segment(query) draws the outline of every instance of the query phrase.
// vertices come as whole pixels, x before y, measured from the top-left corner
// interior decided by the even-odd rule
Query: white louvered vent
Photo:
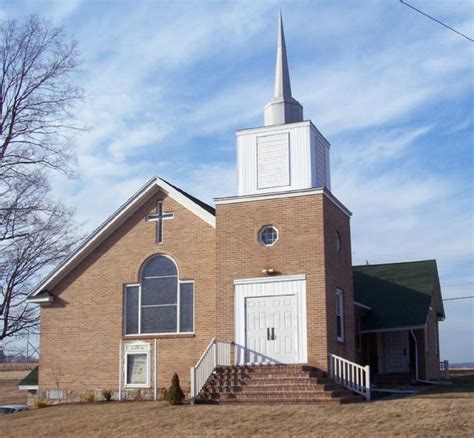
[[[257,137],[257,181],[258,189],[276,188],[290,185],[289,154],[289,133],[284,133]]]

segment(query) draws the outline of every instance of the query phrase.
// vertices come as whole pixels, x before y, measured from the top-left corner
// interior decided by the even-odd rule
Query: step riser
[[[356,401],[360,401],[360,397],[345,389],[328,378],[325,372],[309,366],[281,366],[271,365],[267,366],[223,367],[216,369],[198,397],[198,402],[209,403],[314,403],[330,402],[345,403]]]
[[[257,391],[280,392],[285,389],[292,392],[321,392],[336,391],[342,389],[337,385],[263,385],[249,384],[247,385],[210,385],[207,387],[213,391],[211,392],[255,392]]]
[[[315,385],[319,386],[332,385],[336,385],[328,379],[291,379],[293,378],[285,379],[278,379],[270,378],[266,379],[262,378],[256,379],[241,379],[237,380],[233,379],[232,380],[216,378],[211,378],[208,383],[214,386],[239,386],[244,385],[248,386],[253,385],[281,385],[285,386],[292,385],[296,386],[305,385]]]

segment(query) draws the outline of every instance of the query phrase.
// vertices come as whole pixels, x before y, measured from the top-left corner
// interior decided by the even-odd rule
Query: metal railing
[[[445,360],[440,362],[440,374],[442,378],[449,379],[449,361],[447,360]]]
[[[331,354],[329,358],[330,360],[330,376],[336,383],[341,384],[346,388],[364,396],[367,400],[371,400],[370,379],[370,366],[362,366],[341,357]]]
[[[199,360],[194,367],[191,368],[191,398],[193,402],[197,397],[216,367],[221,366],[231,366],[231,347],[232,343],[221,341],[216,338],[213,338]]]

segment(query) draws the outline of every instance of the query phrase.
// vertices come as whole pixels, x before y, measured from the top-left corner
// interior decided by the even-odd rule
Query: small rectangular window
[[[124,299],[125,303],[125,334],[138,334],[139,293],[139,286],[125,286],[125,295]]]
[[[180,332],[193,332],[193,293],[194,283],[182,283],[180,286]]]
[[[137,353],[135,354],[127,353],[126,358],[126,384],[132,386],[149,386],[149,355],[146,353]]]
[[[336,308],[337,330],[337,340],[340,341],[344,341],[344,314],[343,295],[343,291],[340,289],[336,289]]]

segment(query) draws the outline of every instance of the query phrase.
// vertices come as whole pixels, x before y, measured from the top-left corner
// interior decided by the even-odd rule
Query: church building
[[[25,386],[43,400],[77,401],[93,397],[100,399],[102,390],[112,391],[115,399],[159,399],[176,372],[186,393],[193,401],[305,401],[340,398],[351,402],[356,397],[369,399],[373,383],[395,380],[410,382],[440,379],[438,323],[444,316],[436,262],[432,260],[375,265],[353,266],[351,256],[351,211],[331,192],[330,143],[311,121],[304,118],[302,105],[292,95],[283,27],[280,15],[274,96],[264,109],[264,126],[236,131],[237,165],[237,195],[214,199],[214,208],[160,177],[153,177],[117,210],[30,294],[29,301],[40,305],[40,361],[36,379]]]

